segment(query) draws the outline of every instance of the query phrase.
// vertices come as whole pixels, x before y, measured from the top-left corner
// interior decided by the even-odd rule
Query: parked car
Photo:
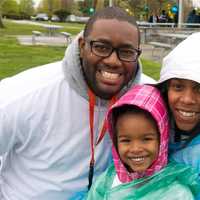
[[[49,19],[47,14],[45,13],[38,13],[35,18],[35,20],[40,21],[48,21],[48,19]]]
[[[51,21],[58,22],[60,21],[60,19],[57,15],[53,15],[51,18]]]
[[[69,15],[66,19],[67,22],[83,22],[84,23],[88,21],[89,17],[82,17],[73,15]]]

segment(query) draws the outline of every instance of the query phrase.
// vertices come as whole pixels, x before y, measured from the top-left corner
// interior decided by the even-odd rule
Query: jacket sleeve
[[[171,155],[171,159],[176,161],[176,162],[185,164],[191,166],[197,170],[200,175],[200,159],[199,154],[200,148],[200,144],[195,144],[191,146],[188,146],[176,152]]]
[[[13,131],[15,126],[12,122],[11,118],[10,120],[6,112],[2,109],[0,109],[0,155],[2,155],[10,150],[14,143],[15,139],[15,132]]]
[[[196,137],[196,142],[190,146],[188,146],[176,152],[171,155],[171,159],[177,162],[177,163],[181,163],[185,164],[189,166],[191,166],[196,170],[200,177],[200,157],[199,159],[200,144],[197,142],[200,142],[198,137],[197,139]],[[195,199],[196,200],[200,200],[200,191]]]

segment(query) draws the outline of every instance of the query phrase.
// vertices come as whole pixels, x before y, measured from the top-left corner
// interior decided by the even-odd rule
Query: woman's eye
[[[172,83],[171,85],[170,83],[170,88],[176,90],[177,91],[181,91],[179,90],[183,89],[184,86],[181,84],[176,83]]]
[[[197,85],[195,89],[196,89],[197,93],[200,94],[200,85]]]

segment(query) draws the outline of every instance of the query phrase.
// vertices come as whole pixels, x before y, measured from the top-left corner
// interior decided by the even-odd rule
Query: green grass
[[[5,20],[4,23],[6,28],[0,30],[0,79],[10,76],[25,70],[29,68],[44,64],[49,63],[60,60],[63,58],[66,47],[39,46],[25,46],[19,44],[16,38],[17,35],[32,35],[32,30],[36,30],[44,32],[44,28],[40,26],[34,25],[16,24],[9,20]],[[63,28],[59,31],[66,31],[72,34],[77,34],[83,29],[84,25],[80,24],[76,24],[62,23]]]
[[[10,20],[4,20],[4,23],[6,27],[5,29],[0,29],[0,37],[7,35],[31,35],[33,30],[42,31],[40,32],[45,32],[45,31],[44,27],[36,25],[22,24],[14,23]],[[73,23],[56,23],[48,22],[44,23],[43,21],[44,24],[55,24],[63,26],[63,28],[58,31],[64,31],[69,32],[74,35],[75,34],[79,33],[83,28],[84,26],[83,24]]]
[[[65,48],[63,47],[55,47],[33,46],[23,46],[18,44],[16,38],[7,36],[7,37],[0,38],[0,79],[4,78],[5,77],[10,76],[25,70],[32,67],[56,61],[61,59],[64,55]]]
[[[31,35],[33,30],[37,30],[43,32],[44,32],[44,28],[40,26],[32,25],[18,24],[14,23],[9,20],[4,21],[6,28],[4,29],[0,29],[0,79],[13,75],[30,68],[40,65],[49,63],[60,60],[63,58],[66,47],[39,46],[25,46],[19,44],[16,38],[17,35]],[[158,80],[160,68],[160,64],[147,60],[142,59],[143,69],[144,73]],[[78,33],[82,30],[84,26],[83,24],[69,23],[53,23],[58,24],[64,27],[59,31],[65,31],[69,32],[74,35]]]
[[[142,59],[141,62],[142,60],[143,69],[144,73],[148,75],[156,80],[160,79],[159,78],[161,65],[162,64],[148,60]]]

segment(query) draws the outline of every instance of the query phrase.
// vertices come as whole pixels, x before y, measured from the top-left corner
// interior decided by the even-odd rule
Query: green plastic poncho
[[[107,116],[108,128],[113,144],[112,152],[114,164],[96,180],[89,192],[87,200],[193,200],[194,198],[200,190],[200,183],[198,173],[191,168],[181,164],[171,163],[168,164],[168,140],[169,126],[165,104],[159,92],[156,88],[149,85],[136,85],[131,89],[114,104],[110,109]],[[125,105],[136,106],[150,113],[155,120],[159,129],[160,139],[159,152],[157,157],[149,167],[142,173],[131,171],[133,172],[128,171],[126,167],[120,158],[117,150],[116,139],[116,130],[114,126],[115,115],[113,111],[115,109],[119,109],[118,112],[120,112],[120,108]],[[112,186],[116,175],[120,182],[117,186]],[[137,155],[146,155],[142,147]],[[129,155],[135,153],[130,150]]]
[[[193,200],[198,191],[200,191],[200,186],[198,180],[198,174],[194,170],[189,167],[184,166],[180,164],[170,163],[164,168],[159,172],[150,177],[138,179],[133,181],[129,183],[125,183],[112,188],[112,185],[116,172],[113,164],[107,171],[102,174],[93,185],[88,194],[87,200]]]

